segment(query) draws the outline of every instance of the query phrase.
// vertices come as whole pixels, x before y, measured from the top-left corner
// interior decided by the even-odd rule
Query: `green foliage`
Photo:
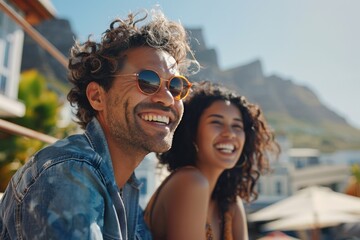
[[[357,182],[360,183],[360,165],[358,164],[353,164],[351,167],[351,172],[352,176],[354,176]]]
[[[58,97],[55,92],[48,90],[44,77],[34,70],[32,70],[22,73],[21,79],[19,87],[19,99],[25,103],[26,107],[26,112],[24,117],[20,118],[12,119],[12,121],[18,124],[41,132],[52,135],[56,126],[56,122],[58,118],[59,104]]]
[[[353,164],[351,167],[351,177],[350,177],[346,187],[345,189],[345,193],[356,197],[360,197],[360,165],[358,164]]]
[[[55,136],[59,138],[64,137],[64,132],[69,134],[69,129],[66,130],[57,128],[56,125],[61,104],[56,93],[48,89],[45,78],[35,70],[31,70],[22,73],[19,85],[19,90],[18,97],[26,106],[26,112],[24,117],[20,118],[11,118],[6,120],[48,135]],[[27,159],[46,144],[37,140],[0,132],[0,191],[3,191],[9,179],[12,175],[20,166],[24,164]]]

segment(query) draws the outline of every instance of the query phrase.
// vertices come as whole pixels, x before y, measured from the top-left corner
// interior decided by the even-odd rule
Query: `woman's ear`
[[[98,83],[94,82],[90,82],[87,86],[86,90],[86,94],[89,102],[91,106],[92,106],[94,110],[100,111],[104,108],[105,104],[104,97],[104,91],[103,89]]]

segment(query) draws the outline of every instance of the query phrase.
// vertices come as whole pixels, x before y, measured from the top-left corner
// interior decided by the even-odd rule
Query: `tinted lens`
[[[183,78],[179,77],[176,77],[172,78],[169,84],[168,88],[172,94],[175,99],[179,100],[183,98],[186,97],[187,94],[190,86],[187,81]]]
[[[183,87],[183,80],[181,78],[175,77],[174,78],[173,77],[169,83],[168,88],[171,93],[174,96],[172,97],[176,97],[180,95],[181,93],[181,91]]]
[[[138,76],[138,83],[140,90],[147,94],[152,94],[157,92],[160,86],[160,79],[156,72],[149,70],[144,70],[140,72]]]

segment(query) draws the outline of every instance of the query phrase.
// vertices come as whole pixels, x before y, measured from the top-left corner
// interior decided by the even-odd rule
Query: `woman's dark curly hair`
[[[127,19],[116,19],[110,24],[110,28],[103,33],[100,44],[89,39],[84,43],[75,43],[70,52],[69,66],[69,81],[74,85],[67,97],[71,105],[76,108],[76,116],[81,127],[85,128],[88,122],[95,116],[96,112],[91,106],[86,95],[86,89],[88,84],[93,81],[99,83],[107,92],[111,87],[114,79],[113,75],[122,68],[124,60],[123,53],[130,49],[143,46],[147,46],[168,52],[177,62],[180,73],[186,75],[190,64],[198,69],[199,64],[195,59],[189,43],[185,29],[178,23],[167,20],[160,10],[152,10],[150,18],[145,10],[143,18],[138,17],[141,12],[136,14],[130,13]],[[146,19],[150,19],[142,25],[138,27],[138,24],[145,21]]]
[[[204,111],[214,102],[220,100],[228,100],[240,110],[243,120],[245,135],[245,141],[242,153],[234,168],[226,170],[222,173],[218,180],[211,197],[217,201],[222,212],[227,211],[229,204],[235,202],[237,195],[248,202],[257,198],[257,193],[254,188],[260,174],[268,170],[269,166],[268,161],[272,153],[275,158],[279,151],[278,144],[275,142],[273,133],[268,126],[265,120],[262,112],[258,105],[252,104],[247,101],[245,97],[237,95],[220,85],[209,82],[194,83],[193,91],[187,98],[184,103],[184,115],[174,135],[172,147],[169,151],[158,155],[161,164],[166,165],[170,172],[182,167],[190,165],[195,166],[195,162],[197,153],[194,144],[200,118]]]

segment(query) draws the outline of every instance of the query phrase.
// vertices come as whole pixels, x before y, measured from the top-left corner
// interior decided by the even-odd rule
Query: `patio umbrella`
[[[278,231],[273,231],[275,232],[271,232],[262,237],[261,237],[256,240],[298,240],[300,239],[289,236],[282,232]]]
[[[291,230],[298,230],[317,229],[325,227],[330,227],[339,225],[341,223],[360,222],[360,216],[355,216],[351,214],[345,213],[339,213],[335,212],[333,213],[323,213],[317,214],[307,213],[303,213],[296,216],[285,217],[279,220],[272,221],[268,223],[263,226],[265,230],[280,230],[284,231]]]
[[[360,198],[355,197],[340,193],[335,192],[328,188],[317,186],[313,186],[300,190],[292,196],[260,210],[248,216],[249,221],[263,221],[276,220],[276,221],[266,224],[265,228],[270,230],[292,230],[315,229],[337,225],[341,223],[352,222],[360,222]]]
[[[300,190],[293,195],[283,200],[277,202],[254,213],[249,215],[248,218],[251,221],[265,221],[272,220],[288,216],[294,216],[303,213],[335,213],[333,212],[354,214],[360,217],[360,198],[355,197],[332,191],[330,188],[317,186],[312,186],[307,188]]]

